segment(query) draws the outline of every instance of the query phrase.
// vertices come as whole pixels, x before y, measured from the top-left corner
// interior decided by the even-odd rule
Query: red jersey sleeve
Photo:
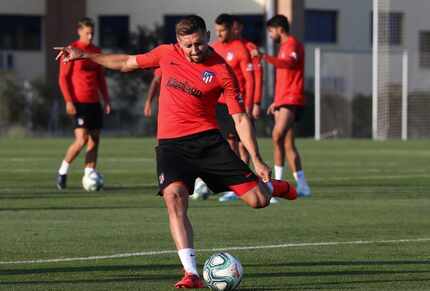
[[[254,92],[253,103],[256,104],[260,104],[262,99],[262,92],[263,72],[263,68],[261,62],[261,58],[260,56],[256,56],[251,58],[253,66],[254,74]],[[253,43],[248,41],[247,46],[248,50],[250,53],[250,55],[252,55],[252,51],[257,51],[257,46]]]
[[[280,50],[279,55],[278,57],[271,56],[266,54],[263,57],[266,61],[274,65],[275,67],[280,68],[292,69],[296,68],[296,67],[299,62],[298,58],[299,56],[295,46],[293,45],[283,45]]]
[[[74,99],[72,95],[73,95],[72,84],[71,78],[73,69],[73,62],[64,63],[62,57],[60,61],[59,76],[59,85],[63,96],[65,101],[68,102],[72,102]]]
[[[159,63],[162,56],[166,53],[170,51],[171,47],[171,45],[160,45],[147,53],[136,55],[136,60],[140,68],[144,69],[149,68],[159,67]]]
[[[253,103],[254,83],[253,67],[250,56],[245,46],[242,46],[242,48],[240,51],[240,67],[243,75],[245,79],[245,103],[246,108],[252,108]]]
[[[219,78],[221,85],[223,89],[223,93],[224,99],[228,108],[229,114],[232,115],[238,113],[244,113],[244,103],[243,98],[240,94],[240,90],[238,85],[237,80],[231,68],[225,63],[224,70],[219,72]]]

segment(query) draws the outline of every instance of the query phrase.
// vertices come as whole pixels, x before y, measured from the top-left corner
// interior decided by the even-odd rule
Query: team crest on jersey
[[[290,55],[290,57],[294,58],[296,61],[298,58],[298,56],[296,52],[292,52]]]
[[[226,55],[226,60],[229,61],[233,60],[234,56],[234,53],[232,52],[228,52]]]
[[[215,75],[213,72],[209,71],[204,71],[202,75],[202,79],[205,84],[209,84],[214,79]]]

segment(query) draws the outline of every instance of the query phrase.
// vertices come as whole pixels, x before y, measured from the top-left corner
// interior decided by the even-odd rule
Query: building
[[[218,14],[224,12],[242,15],[247,23],[248,35],[264,46],[265,31],[264,22],[268,7],[273,6],[277,12],[287,14],[292,20],[293,32],[305,41],[307,57],[306,75],[308,80],[308,86],[312,87],[313,73],[313,54],[315,47],[321,47],[323,51],[336,52],[331,69],[333,77],[327,81],[342,87],[336,75],[345,76],[345,67],[335,63],[343,62],[347,63],[352,59],[361,66],[348,65],[352,71],[350,76],[360,75],[367,76],[371,73],[372,23],[372,0],[217,0],[125,0],[121,1],[109,0],[77,0],[73,1],[55,0],[0,0],[0,69],[14,71],[20,79],[29,80],[37,78],[44,78],[49,81],[56,81],[57,65],[54,60],[55,53],[51,47],[68,43],[75,38],[74,34],[76,20],[87,15],[96,21],[96,43],[105,49],[121,49],[129,34],[139,26],[151,28],[157,25],[164,26],[163,40],[171,42],[174,23],[180,16],[192,13],[202,15],[210,25]],[[399,51],[407,48],[412,56],[410,60],[412,68],[419,71],[414,87],[419,88],[429,78],[430,58],[430,24],[426,14],[430,7],[430,2],[425,0],[404,1],[400,0],[379,0],[391,3],[390,11],[386,17],[391,22],[387,40],[392,49]],[[357,87],[371,88],[366,80]]]

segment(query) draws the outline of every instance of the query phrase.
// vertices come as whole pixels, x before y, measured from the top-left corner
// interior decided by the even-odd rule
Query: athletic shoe
[[[226,191],[228,192],[223,192],[219,194],[224,194],[218,199],[220,203],[221,202],[234,201],[239,199],[235,192],[231,191]]]
[[[194,288],[196,289],[201,288],[205,288],[205,287],[202,280],[201,280],[199,276],[192,273],[185,273],[184,277],[179,281],[175,284],[175,288]]]
[[[306,183],[298,183],[297,186],[297,192],[299,197],[310,197],[312,194],[309,185]]]
[[[66,188],[67,184],[67,175],[62,175],[58,174],[57,177],[56,181],[56,185],[59,190],[62,190]]]
[[[201,199],[205,200],[210,196],[211,192],[211,191],[203,180],[199,178],[197,178],[195,182],[194,191],[194,192],[191,196],[192,199],[196,200]]]
[[[270,200],[270,204],[276,204],[280,203],[280,200],[275,197],[272,197]]]

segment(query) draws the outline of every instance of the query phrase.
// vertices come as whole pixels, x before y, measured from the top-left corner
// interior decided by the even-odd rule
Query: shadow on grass
[[[327,261],[323,262],[319,261],[307,262],[292,262],[273,264],[266,264],[262,265],[258,264],[247,264],[247,266],[252,267],[305,267],[328,266],[344,266],[377,265],[430,265],[430,260],[395,260],[385,261],[387,260],[371,261],[358,260],[356,261]]]

